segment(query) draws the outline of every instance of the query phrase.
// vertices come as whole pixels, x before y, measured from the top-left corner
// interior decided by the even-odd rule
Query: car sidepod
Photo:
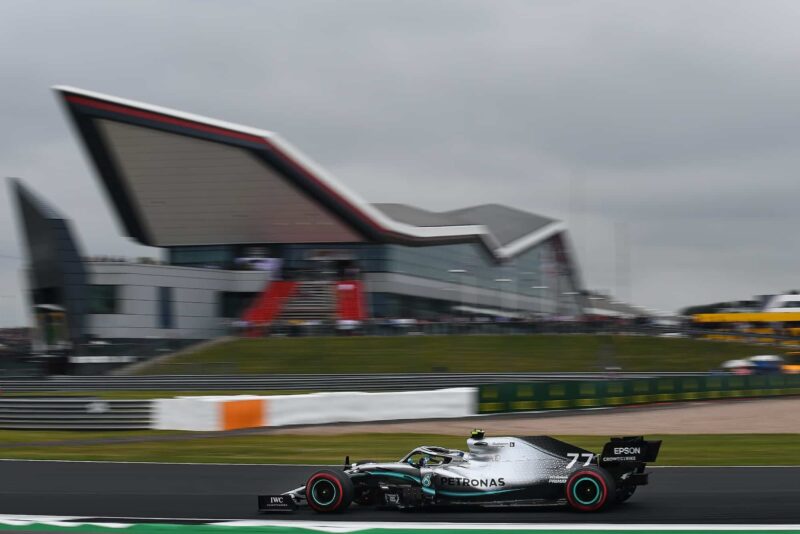
[[[467,441],[470,449],[469,461],[438,466],[423,472],[423,485],[427,481],[429,490],[439,503],[524,504],[538,504],[564,501],[564,488],[570,471],[567,466],[571,462],[569,453],[578,457],[583,454],[586,459],[595,458],[592,453],[548,437],[518,438],[503,437]]]

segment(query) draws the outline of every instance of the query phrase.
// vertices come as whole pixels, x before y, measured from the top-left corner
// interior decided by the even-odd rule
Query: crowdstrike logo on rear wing
[[[612,451],[613,456],[607,456],[603,458],[603,461],[637,461],[642,453],[642,447],[634,447],[626,446],[624,447],[614,447]]]

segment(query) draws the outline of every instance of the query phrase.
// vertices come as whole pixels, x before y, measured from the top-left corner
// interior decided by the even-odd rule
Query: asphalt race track
[[[0,473],[4,482],[0,491],[0,514],[86,516],[94,518],[162,519],[291,519],[320,520],[320,516],[309,511],[267,516],[256,514],[256,494],[277,493],[299,486],[314,468],[304,466],[83,463],[0,461]],[[351,508],[348,513],[324,516],[325,520],[370,521],[405,521],[558,523],[562,522],[611,523],[714,523],[799,524],[800,518],[800,467],[772,468],[654,468],[651,477],[651,485],[640,489],[628,503],[602,514],[577,514],[560,507],[545,507],[496,511],[459,510],[411,512]]]

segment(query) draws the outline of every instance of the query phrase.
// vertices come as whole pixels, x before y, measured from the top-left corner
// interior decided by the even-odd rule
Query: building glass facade
[[[174,265],[192,267],[207,267],[226,268],[233,263],[234,257],[234,251],[232,246],[192,246],[172,247],[168,249],[168,263]]]
[[[568,261],[563,238],[558,235],[532,247],[510,260],[503,262],[496,262],[482,246],[472,243],[414,247],[390,244],[272,244],[237,246],[181,247],[170,250],[169,257],[176,265],[214,267],[226,269],[236,267],[236,257],[251,257],[255,254],[281,259],[282,269],[278,276],[283,278],[346,277],[342,265],[352,267],[367,283],[383,274],[383,279],[400,277],[406,284],[387,282],[378,290],[369,290],[369,313],[375,317],[439,317],[453,313],[453,307],[500,310],[536,315],[580,315],[577,277]],[[441,290],[427,294],[406,290],[408,282],[422,284],[432,284]],[[230,316],[233,309],[242,307],[226,303],[224,316]]]

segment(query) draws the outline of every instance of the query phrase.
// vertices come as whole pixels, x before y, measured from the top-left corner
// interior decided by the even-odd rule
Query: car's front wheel
[[[313,474],[306,483],[305,491],[307,503],[312,510],[321,513],[331,513],[344,511],[353,501],[354,489],[351,479],[345,474],[339,471],[325,469]]]
[[[566,499],[572,509],[583,512],[598,512],[615,503],[616,491],[615,482],[612,476],[604,469],[597,467],[589,466],[576,471],[569,476],[566,486]]]

